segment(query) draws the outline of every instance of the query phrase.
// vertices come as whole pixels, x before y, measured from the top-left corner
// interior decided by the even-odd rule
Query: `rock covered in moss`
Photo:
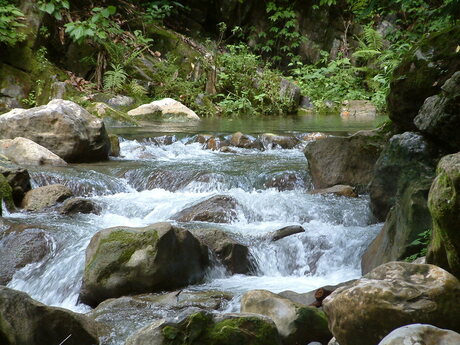
[[[195,345],[282,345],[275,326],[273,322],[267,318],[251,314],[225,314],[217,316],[203,312],[199,312],[188,316],[183,320],[177,323],[168,322],[161,320],[145,327],[128,338],[125,345],[180,345],[184,344]]]
[[[460,177],[460,153],[456,153],[442,158],[437,167],[437,176],[433,183],[429,193],[428,204],[433,220],[433,233],[427,256],[427,262],[435,264],[447,270],[460,278]]]
[[[30,177],[29,173],[26,169],[13,165],[0,165],[0,173],[5,177],[12,189],[12,195],[14,202],[16,206],[20,206],[20,205],[25,194],[27,192],[31,189]]]
[[[35,211],[37,212],[53,206],[73,196],[73,192],[67,187],[63,185],[59,184],[44,186],[33,189],[26,193],[23,200],[21,205],[25,210],[30,211]]]
[[[335,185],[349,185],[356,187],[360,190],[365,190],[371,179],[374,166],[387,140],[387,134],[380,130],[374,130],[372,131],[361,131],[349,137],[328,137],[321,140],[313,141],[308,144],[304,151],[315,188],[321,189],[331,187]]]
[[[383,339],[378,345],[415,345],[419,344],[428,345],[455,345],[460,344],[460,334],[457,333],[450,330],[443,329],[426,324],[413,324],[401,327],[393,331]]]
[[[394,70],[390,85],[390,90],[387,100],[387,105],[390,119],[401,128],[404,130],[415,130],[414,119],[417,115],[426,98],[438,94],[442,86],[455,72],[460,70],[460,53],[457,49],[458,41],[460,34],[460,24],[435,34],[432,34],[418,43],[403,59],[399,66]]]
[[[13,139],[6,139],[0,140],[0,154],[2,154],[16,164],[36,166],[44,165],[61,166],[68,165],[65,161],[51,151],[29,139],[21,137],[17,137]]]
[[[0,286],[0,338],[2,345],[30,345],[59,344],[65,341],[65,345],[95,345],[99,344],[98,337],[94,322],[84,315],[75,313],[62,308],[49,307],[30,298],[27,294],[4,287]]]
[[[7,208],[11,210],[14,209],[13,195],[13,191],[10,185],[5,177],[1,174],[0,175],[0,217],[2,214],[2,206],[3,202],[4,202]]]
[[[434,177],[436,165],[441,156],[441,151],[431,142],[418,133],[412,132],[404,132],[406,133],[394,135],[390,140],[389,143],[382,152],[376,163],[372,180],[370,184],[370,191],[371,209],[378,220],[383,221],[391,208],[395,203],[399,196],[407,189],[410,184],[416,183],[424,186],[428,190]]]
[[[451,274],[439,267],[433,265],[415,264],[400,262],[391,262],[380,266],[356,281],[336,290],[323,301],[323,308],[326,313],[332,333],[341,345],[375,345],[394,329],[412,323],[425,323],[459,332],[460,328],[458,321],[460,317],[460,281]]]
[[[162,118],[166,119],[170,118],[175,119],[185,118],[189,120],[200,120],[200,118],[195,112],[176,100],[169,98],[165,98],[165,99],[154,101],[148,104],[144,104],[136,108],[129,111],[127,114],[136,118],[138,117],[159,116]]]
[[[456,152],[460,150],[460,136],[458,133],[460,126],[460,70],[452,75],[452,77],[445,82],[441,89],[441,93],[426,99],[418,114],[414,120],[415,125],[421,132],[437,141],[442,145],[448,148],[452,152]]]
[[[115,157],[119,157],[120,155],[120,142],[118,136],[114,134],[110,134],[109,137],[111,147],[109,155]]]
[[[265,290],[253,290],[244,294],[241,301],[241,312],[246,313],[253,313],[267,316],[274,321],[278,331],[283,340],[283,343],[290,344],[306,344],[315,341],[325,344],[332,338],[324,312],[314,307],[307,306],[297,303],[273,293]]]
[[[12,139],[21,136],[31,140],[53,152],[67,162],[87,162],[104,160],[108,159],[110,144],[106,130],[103,122],[89,113],[78,105],[70,101],[56,99],[43,106],[30,109],[16,109],[0,117],[0,139]]]
[[[155,292],[174,289],[198,282],[202,280],[208,261],[207,251],[191,233],[186,230],[175,227],[168,223],[158,223],[142,228],[119,227],[104,229],[94,235],[87,248],[84,274],[80,297],[81,301],[89,305],[94,306],[106,299],[128,295],[150,292]]]

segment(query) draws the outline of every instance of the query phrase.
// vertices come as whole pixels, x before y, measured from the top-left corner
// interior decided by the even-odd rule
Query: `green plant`
[[[106,71],[104,74],[104,89],[112,91],[117,91],[121,90],[126,82],[127,78],[127,74],[122,65],[115,65],[111,64],[112,70]]]
[[[175,13],[180,9],[186,9],[187,7],[180,3],[176,1],[162,0],[157,0],[155,1],[150,1],[147,5],[145,11],[144,17],[148,20],[155,22],[156,21],[160,21],[170,16]]]
[[[300,58],[297,54],[297,50],[305,39],[298,30],[297,25],[297,16],[292,4],[285,1],[268,1],[266,5],[266,11],[270,25],[268,30],[257,32],[256,37],[261,43],[256,44],[256,49],[265,59],[270,61],[277,66],[285,65],[299,60]]]
[[[7,45],[12,46],[19,42],[23,41],[26,37],[24,33],[19,30],[20,28],[25,26],[22,22],[24,15],[16,6],[10,3],[6,0],[0,0],[0,44],[3,43]]]
[[[408,262],[411,262],[415,260],[420,257],[426,256],[429,242],[430,242],[432,231],[431,229],[427,229],[419,234],[418,235],[416,239],[409,244],[409,246],[415,247],[419,250],[416,253],[405,258],[404,260]]]
[[[52,16],[57,20],[62,20],[62,11],[65,10],[69,10],[70,8],[69,1],[67,0],[39,0],[38,2],[39,8],[40,10],[45,12]]]

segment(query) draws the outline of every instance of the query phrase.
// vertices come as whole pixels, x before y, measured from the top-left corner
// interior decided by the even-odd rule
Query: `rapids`
[[[85,196],[100,204],[103,210],[100,215],[63,216],[55,211],[40,213],[15,212],[3,215],[11,222],[43,225],[52,236],[52,253],[41,262],[29,265],[17,272],[8,287],[26,292],[43,303],[66,308],[79,312],[89,312],[90,308],[77,302],[84,265],[85,250],[92,236],[101,229],[121,225],[138,227],[169,220],[176,213],[197,202],[218,194],[229,195],[237,199],[240,205],[237,220],[229,224],[189,223],[180,225],[188,228],[204,226],[218,228],[231,233],[248,246],[257,266],[256,276],[229,275],[217,261],[208,272],[206,281],[200,285],[190,286],[186,290],[218,290],[231,292],[235,296],[233,300],[222,307],[222,311],[239,311],[239,299],[244,292],[253,289],[265,289],[275,292],[286,290],[306,292],[324,285],[334,284],[360,276],[360,256],[380,228],[380,224],[373,224],[366,195],[355,198],[315,195],[310,195],[305,192],[313,187],[306,168],[307,162],[300,146],[290,150],[268,148],[264,151],[237,148],[235,153],[225,153],[207,150],[193,140],[195,135],[190,128],[182,128],[168,146],[151,139],[172,132],[170,127],[162,132],[160,126],[149,132],[144,128],[140,131],[118,128],[114,130],[121,138],[121,156],[105,163],[72,165],[62,168],[33,168],[29,170],[35,187],[47,184],[62,183],[71,188],[77,196]],[[148,322],[149,317],[137,316],[122,332],[106,339],[106,344],[122,344],[127,335]],[[266,234],[288,225],[302,225],[306,231],[274,242],[268,240]],[[270,182],[282,176],[289,176],[286,190],[272,186]],[[120,325],[130,317],[124,316],[117,321]],[[300,131],[289,131],[300,136]]]

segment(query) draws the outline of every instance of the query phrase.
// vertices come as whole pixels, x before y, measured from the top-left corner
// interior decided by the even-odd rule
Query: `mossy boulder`
[[[355,187],[360,191],[365,190],[372,177],[373,168],[388,139],[388,133],[380,129],[371,131],[361,131],[349,137],[328,137],[323,139],[310,142],[305,148],[304,153],[308,161],[308,166],[313,182],[314,188],[319,189],[328,188],[337,185],[349,185]]]
[[[442,158],[437,167],[437,176],[432,185],[429,195],[428,204],[433,220],[433,233],[427,256],[427,262],[435,264],[447,270],[460,278],[460,174],[460,153],[456,153]]]
[[[392,77],[390,85],[390,90],[387,101],[389,116],[397,126],[404,130],[415,130],[414,119],[417,115],[426,98],[438,94],[441,90],[442,85],[456,72],[460,70],[460,52],[457,48],[460,35],[460,24],[440,32],[431,35],[421,41],[405,56],[400,64],[395,70]]]
[[[7,208],[12,210],[13,208],[14,210],[13,194],[13,190],[7,180],[3,175],[4,174],[0,174],[0,217],[2,214],[2,206],[3,202],[4,202]]]
[[[458,133],[460,126],[460,70],[452,75],[452,77],[446,81],[442,87],[442,91],[437,95],[427,98],[424,103],[414,121],[415,124],[420,131],[426,135],[431,137],[441,145],[445,147],[451,152],[456,152],[460,151],[460,136]]]
[[[95,345],[99,344],[99,340],[94,321],[82,314],[75,313],[62,308],[49,307],[39,302],[34,300],[25,293],[0,286],[0,343],[3,345],[32,345],[55,344],[65,343],[67,345]]]
[[[281,343],[275,326],[273,322],[267,318],[251,314],[226,314],[217,316],[204,312],[199,312],[188,316],[183,320],[177,323],[158,321],[150,325],[145,327],[127,339],[125,345],[181,345],[185,344],[194,345],[280,345]]]
[[[384,221],[391,208],[410,185],[414,183],[423,186],[428,190],[435,175],[436,164],[442,155],[442,151],[434,144],[418,133],[410,132],[407,132],[393,136],[377,160],[370,185],[370,206],[373,213],[379,221]]]
[[[168,223],[158,223],[142,228],[118,227],[101,230],[93,236],[86,251],[86,259],[80,298],[82,302],[92,306],[95,306],[106,299],[135,294],[171,290],[201,281],[208,263],[207,248],[203,247],[193,235],[186,230],[175,227]]]
[[[333,337],[329,330],[326,316],[323,311],[314,307],[304,305],[294,302],[289,299],[265,290],[253,290],[244,294],[241,301],[241,312],[246,313],[254,313],[267,316],[273,320],[284,343],[287,344],[306,344],[315,341],[325,344]]]
[[[16,206],[20,206],[20,205],[25,194],[27,192],[31,189],[30,176],[28,171],[15,165],[1,164],[0,162],[0,173],[6,178],[12,189],[12,194],[14,202]]]
[[[393,330],[405,325],[415,323],[424,323],[458,332],[460,328],[459,320],[460,316],[460,282],[456,277],[439,267],[432,265],[397,262],[391,262],[380,266],[356,281],[336,290],[323,301],[323,308],[328,318],[330,330],[340,345],[375,345]]]

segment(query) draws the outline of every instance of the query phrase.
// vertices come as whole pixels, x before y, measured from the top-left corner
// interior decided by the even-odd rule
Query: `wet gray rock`
[[[301,226],[297,225],[293,225],[291,226],[287,226],[277,230],[269,234],[269,236],[271,239],[271,241],[277,241],[283,238],[296,234],[305,232],[305,229]]]
[[[94,322],[85,315],[72,312],[62,308],[50,307],[32,299],[25,293],[0,286],[0,337],[2,345],[29,345],[60,344],[65,340],[65,345],[95,345],[99,344],[98,334]]]
[[[119,157],[120,155],[120,142],[118,136],[113,134],[111,134],[109,135],[110,145],[110,150],[109,155],[113,157]]]
[[[39,262],[52,252],[52,237],[42,229],[34,228],[20,229],[13,227],[7,230],[7,235],[0,239],[0,256],[2,259],[2,263],[0,266],[0,285],[6,285],[12,278],[15,272],[27,265],[34,262]]]
[[[72,198],[66,200],[60,208],[59,211],[61,214],[70,215],[74,215],[78,213],[88,214],[91,213],[96,214],[100,214],[101,210],[101,207],[91,200],[83,198]]]
[[[323,139],[310,142],[306,147],[304,151],[306,157],[308,161],[308,167],[312,178],[313,184],[316,189],[321,189],[331,187],[335,185],[349,185],[358,188],[358,192],[365,190],[372,177],[374,166],[387,140],[386,134],[380,130],[372,131],[361,131],[349,137],[327,137]]]
[[[309,192],[309,194],[322,194],[320,195],[328,194],[332,194],[340,196],[352,197],[354,198],[358,197],[358,195],[353,187],[346,185],[337,185],[328,188],[322,189],[316,189],[312,191]]]
[[[251,136],[247,135],[244,134],[240,132],[236,132],[231,136],[230,141],[230,145],[241,148],[250,149],[263,149],[263,145],[261,141]]]
[[[277,135],[269,133],[265,133],[260,136],[260,140],[263,144],[265,149],[277,148],[277,147],[285,149],[291,149],[295,147],[300,141],[300,140],[293,136],[285,136]]]
[[[108,105],[109,105],[116,108],[127,107],[133,105],[135,101],[132,97],[122,95],[118,95],[116,96],[111,98],[107,101]]]
[[[172,217],[172,219],[181,222],[197,221],[219,223],[228,223],[234,221],[237,216],[236,208],[238,207],[238,203],[233,197],[222,195],[217,195],[187,208],[181,211]]]
[[[142,228],[119,227],[104,229],[95,234],[87,247],[86,254],[85,268],[80,296],[81,301],[91,306],[95,306],[106,299],[129,295],[170,290],[199,282],[203,279],[205,270],[208,264],[207,248],[202,246],[194,236],[186,230],[175,227],[168,223],[158,223]]]
[[[33,189],[26,193],[23,200],[21,205],[25,210],[30,211],[41,211],[49,207],[51,207],[73,196],[73,193],[68,187],[58,184],[40,187]]]
[[[250,255],[248,247],[240,243],[234,239],[227,233],[218,229],[192,229],[191,232],[200,242],[208,247],[218,258],[230,273],[235,274],[247,274],[252,273],[255,269],[252,256]]]
[[[393,331],[383,339],[378,345],[417,345],[421,344],[426,345],[456,345],[460,344],[460,334],[452,331],[435,327],[431,325],[421,324],[413,324],[411,325],[403,326]]]
[[[457,134],[460,127],[460,114],[458,110],[460,107],[460,70],[452,75],[441,88],[441,93],[430,97],[425,100],[418,114],[414,120],[415,126],[424,134],[431,137],[442,145],[449,149],[452,153],[460,150],[460,136]]]

